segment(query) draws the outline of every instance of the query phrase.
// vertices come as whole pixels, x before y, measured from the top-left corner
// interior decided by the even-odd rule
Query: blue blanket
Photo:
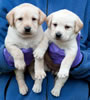
[[[90,0],[0,0],[0,72],[4,73],[6,74],[1,74],[0,77],[0,100],[22,100],[47,100],[45,99],[50,100],[88,100],[90,99],[89,94],[89,88],[88,88],[90,80]],[[74,68],[70,71],[70,76],[71,76],[63,88],[61,94],[61,96],[57,98],[53,97],[50,92],[53,86],[54,82],[54,77],[50,74],[52,73],[47,73],[47,77],[44,79],[43,84],[43,89],[41,93],[40,94],[36,94],[32,92],[33,81],[29,75],[27,74],[25,75],[25,79],[27,84],[29,88],[29,91],[27,95],[25,96],[21,96],[19,93],[17,83],[15,77],[15,76],[12,71],[16,68],[12,67],[10,67],[6,61],[6,60],[3,53],[4,49],[4,40],[7,33],[8,23],[5,17],[6,17],[6,14],[14,7],[25,2],[31,3],[33,4],[40,8],[40,9],[48,15],[53,12],[64,8],[72,11],[78,15],[82,20],[84,24],[84,27],[81,32],[81,43],[80,41],[81,50],[83,57],[83,59],[81,63],[78,67]],[[47,26],[46,26],[45,22],[43,25],[43,29],[45,30]],[[5,73],[7,72],[9,72],[10,73]]]

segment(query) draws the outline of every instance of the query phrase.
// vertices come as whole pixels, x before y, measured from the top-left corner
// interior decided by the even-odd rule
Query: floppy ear
[[[75,22],[75,33],[77,33],[82,29],[83,25],[83,23],[79,17],[78,16]]]
[[[52,16],[53,15],[49,15],[46,20],[46,22],[49,28],[51,26]]]
[[[12,10],[6,15],[6,19],[7,19],[11,27],[12,26],[14,25],[14,9]]]
[[[39,17],[40,15],[39,20],[39,24],[41,25],[46,19],[46,15],[40,10],[39,11]]]

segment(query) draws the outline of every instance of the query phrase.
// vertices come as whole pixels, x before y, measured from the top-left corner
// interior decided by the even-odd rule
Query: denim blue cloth
[[[88,100],[90,99],[89,92],[89,87],[88,89],[90,78],[90,0],[0,0],[0,72],[4,72],[4,73],[0,75],[0,100],[30,100],[28,99],[33,100]],[[53,12],[64,8],[72,11],[78,15],[82,20],[84,23],[84,27],[81,32],[82,34],[81,42],[80,44],[83,57],[83,59],[81,63],[78,67],[74,68],[70,71],[70,76],[72,76],[72,78],[69,78],[64,87],[62,88],[61,95],[60,97],[56,98],[51,95],[50,90],[52,89],[54,82],[54,77],[50,74],[52,73],[47,73],[47,77],[45,78],[43,82],[42,91],[40,94],[36,94],[32,92],[33,81],[29,75],[27,74],[25,74],[25,80],[29,88],[29,91],[27,95],[25,96],[21,96],[19,93],[17,83],[15,77],[15,76],[12,71],[14,70],[14,67],[10,67],[6,61],[6,60],[3,53],[4,51],[4,40],[7,33],[8,23],[5,17],[8,12],[14,7],[25,2],[31,3],[33,4],[40,8],[42,11],[48,15]],[[43,24],[43,29],[45,30],[47,26],[46,27],[46,23]],[[5,74],[5,72],[10,72],[8,73]]]

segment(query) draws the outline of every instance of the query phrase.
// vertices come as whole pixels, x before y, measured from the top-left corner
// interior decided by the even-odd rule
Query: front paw
[[[51,94],[56,97],[59,97],[60,93],[60,90],[56,88],[54,88],[51,90]]]
[[[34,57],[38,59],[42,59],[44,56],[44,50],[43,50],[39,48],[37,48],[33,53]]]
[[[46,75],[45,71],[39,71],[35,72],[35,78],[38,79],[43,79],[47,76]]]
[[[24,70],[26,65],[24,61],[20,60],[15,60],[15,65],[16,69],[20,70]]]
[[[60,78],[65,78],[69,76],[69,71],[67,69],[63,69],[59,71],[57,75],[59,79]]]
[[[32,89],[34,93],[40,93],[42,89],[40,84],[34,84],[33,88]]]
[[[20,85],[22,86],[19,87],[19,91],[21,95],[26,95],[28,91],[28,88],[26,84],[24,83]]]

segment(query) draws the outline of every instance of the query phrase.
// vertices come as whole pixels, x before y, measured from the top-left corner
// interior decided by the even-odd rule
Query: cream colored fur
[[[77,15],[70,11],[65,9],[58,11],[51,14],[47,17],[47,23],[48,27],[46,31],[45,32],[44,38],[40,45],[38,47],[34,52],[34,57],[38,59],[43,59],[43,57],[48,47],[50,42],[53,42],[59,47],[65,51],[65,57],[61,63],[59,71],[57,73],[57,78],[56,78],[54,87],[51,92],[52,94],[52,95],[56,96],[56,97],[60,95],[60,93],[61,89],[67,80],[69,76],[69,72],[72,64],[76,56],[77,52],[78,49],[77,44],[76,38],[79,32],[83,26],[83,24],[79,17]],[[57,32],[58,33],[61,35],[60,38],[56,37]]]
[[[23,95],[27,94],[28,90],[28,88],[24,80],[24,73],[26,66],[24,59],[24,55],[21,50],[21,48],[33,48],[33,50],[35,50],[43,38],[44,33],[41,25],[45,20],[46,19],[46,15],[38,8],[31,4],[25,3],[23,4],[22,4],[14,8],[8,13],[6,17],[10,25],[9,26],[7,35],[5,39],[5,45],[9,53],[10,53],[14,60],[14,63],[16,70],[15,69],[16,78],[19,88],[20,93]],[[29,69],[30,74],[33,74],[33,75],[30,75],[34,77],[35,81],[34,87],[33,90],[34,92],[38,92],[40,91],[40,87],[36,87],[39,86],[36,84],[39,84],[39,80],[35,79],[35,75],[37,78],[37,76],[41,78],[44,78],[46,75],[44,71],[44,65],[42,64],[43,66],[39,66],[39,64],[38,59],[35,59],[35,67],[33,66],[31,67],[34,67],[34,71],[33,71]],[[30,27],[31,29],[29,33],[25,32],[25,27]],[[34,72],[37,73],[34,75]],[[37,74],[38,72],[39,74],[38,76]],[[37,71],[40,70],[42,71]]]

